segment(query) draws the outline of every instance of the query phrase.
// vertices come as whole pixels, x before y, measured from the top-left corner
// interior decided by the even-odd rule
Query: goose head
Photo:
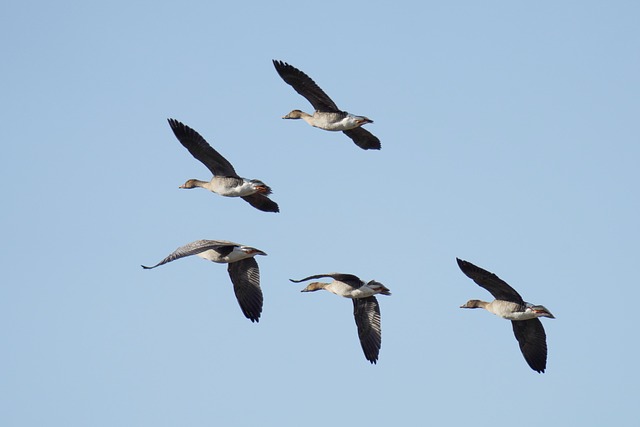
[[[467,308],[471,309],[480,308],[484,308],[487,304],[486,302],[479,300],[469,300],[463,305],[459,307],[462,308]]]
[[[327,285],[327,283],[319,282],[311,282],[307,287],[300,291],[303,292],[312,292],[324,289]]]
[[[203,187],[206,183],[202,181],[195,179],[189,179],[182,185],[178,187],[181,189],[190,189],[198,187]]]
[[[304,116],[307,115],[308,117],[308,114],[303,112],[303,111],[296,109],[295,109],[286,115],[281,118],[286,119],[300,119]]]

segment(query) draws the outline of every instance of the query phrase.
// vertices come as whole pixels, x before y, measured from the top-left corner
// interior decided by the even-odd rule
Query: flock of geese
[[[460,308],[482,308],[500,317],[511,321],[514,333],[526,362],[535,371],[542,373],[546,368],[547,354],[546,335],[539,317],[555,318],[544,306],[526,303],[518,292],[497,276],[467,261],[456,259],[462,272],[494,297],[493,301],[470,300]],[[189,189],[199,187],[226,197],[240,197],[256,209],[266,212],[279,212],[279,205],[269,198],[272,189],[261,180],[243,178],[237,174],[232,164],[217,151],[195,130],[174,119],[168,119],[169,124],[178,141],[198,160],[204,164],[214,176],[208,181],[190,179],[178,188]],[[151,269],[181,258],[194,255],[213,262],[226,264],[237,300],[244,315],[253,322],[258,322],[262,311],[263,303],[258,264],[254,256],[267,254],[256,248],[228,241],[218,240],[199,240],[180,247],[154,266],[141,266],[146,269]],[[340,110],[327,94],[305,73],[285,62],[274,60],[273,64],[279,76],[297,92],[309,101],[315,110],[312,115],[297,109],[285,115],[282,119],[302,119],[312,126],[329,131],[341,131],[359,147],[366,150],[381,148],[380,140],[361,126],[374,122],[365,116],[359,116]],[[316,279],[330,278],[330,282],[311,281],[301,292],[325,290],[353,301],[354,315],[361,347],[367,360],[376,364],[381,346],[381,325],[380,310],[376,295],[391,295],[390,290],[375,280],[365,281],[352,274],[330,273],[309,276],[299,280],[290,279],[294,284]]]

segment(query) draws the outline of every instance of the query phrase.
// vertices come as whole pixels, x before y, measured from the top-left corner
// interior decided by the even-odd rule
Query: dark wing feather
[[[253,322],[258,322],[262,311],[263,303],[263,295],[260,286],[260,277],[258,264],[255,259],[252,257],[228,264],[228,272],[232,282],[237,300],[244,315]]]
[[[515,336],[518,341],[520,349],[526,361],[531,368],[539,373],[543,373],[546,368],[547,352],[546,335],[541,321],[537,318],[533,319],[520,321],[512,321],[513,330]]]
[[[336,105],[329,97],[308,75],[294,67],[282,61],[273,60],[273,63],[279,75],[285,82],[293,87],[295,91],[307,99],[317,111],[336,112],[340,111]]]
[[[378,150],[382,147],[379,139],[375,136],[365,129],[360,127],[348,130],[342,132],[354,141],[354,143],[361,148],[367,150],[371,149]]]
[[[206,140],[196,131],[180,122],[174,119],[167,119],[175,135],[180,142],[191,154],[195,158],[201,162],[211,171],[213,175],[220,176],[238,177],[233,167],[230,162],[208,144]]]
[[[333,279],[347,284],[355,288],[361,287],[364,283],[356,276],[351,274],[333,273],[326,274],[313,275],[299,280],[289,279],[291,282],[298,283],[313,279],[317,279],[329,277]]]
[[[143,269],[151,269],[175,260],[181,258],[193,255],[195,255],[210,249],[214,249],[223,256],[227,255],[238,245],[233,243],[228,243],[212,240],[199,240],[187,244],[178,248],[161,261],[155,265],[150,267],[142,265]]]
[[[381,321],[379,305],[374,295],[366,298],[353,299],[355,321],[357,326],[359,339],[364,353],[367,360],[374,364],[377,362],[379,353],[381,346]]]
[[[471,263],[457,258],[457,263],[464,274],[470,278],[477,284],[491,293],[495,299],[512,302],[524,305],[524,302],[521,296],[512,287],[502,280],[496,275],[481,268]]]
[[[266,212],[279,212],[279,208],[278,204],[270,199],[266,196],[262,194],[258,193],[253,194],[248,196],[241,197],[251,205],[257,209]]]

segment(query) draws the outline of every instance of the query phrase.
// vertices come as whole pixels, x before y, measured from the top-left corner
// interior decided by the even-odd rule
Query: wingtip
[[[376,144],[362,145],[355,144],[360,148],[364,150],[381,150],[381,144],[379,143]]]
[[[288,65],[286,62],[280,60],[272,59],[272,62],[274,66],[278,72],[279,73],[281,69],[282,69]]]
[[[185,128],[185,125],[181,122],[177,120],[172,118],[168,118],[167,120],[169,124],[169,125],[174,132],[174,133],[181,127]]]

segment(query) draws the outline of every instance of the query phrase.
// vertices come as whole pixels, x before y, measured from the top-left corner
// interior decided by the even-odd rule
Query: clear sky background
[[[634,1],[467,1],[437,2],[323,1],[315,11],[308,2],[8,1],[0,14],[2,154],[0,329],[0,426],[311,426],[468,425],[639,426],[638,255],[640,236],[640,5]],[[523,360],[509,323],[486,312],[458,309],[467,299],[492,297],[458,271],[456,256],[494,272],[515,287],[527,301],[547,306],[558,319],[543,319],[550,347],[546,374],[535,374]],[[281,214],[260,213],[243,201],[177,187],[189,178],[210,179],[209,172],[178,143],[165,120],[172,116],[197,130],[246,177],[262,179],[273,188]],[[227,239],[263,249],[269,256],[259,258],[265,303],[260,323],[252,324],[239,311],[225,267],[191,257],[145,272],[139,265],[157,262],[180,245],[199,239]],[[287,280],[336,270],[383,282],[394,295],[381,298],[383,342],[378,365],[368,364],[359,345],[350,302],[329,293],[304,294]],[[346,136],[279,119],[294,107],[309,111],[312,107],[276,74],[271,59],[285,60],[310,75],[343,109],[375,120],[366,127],[383,141],[381,152],[359,150]]]

